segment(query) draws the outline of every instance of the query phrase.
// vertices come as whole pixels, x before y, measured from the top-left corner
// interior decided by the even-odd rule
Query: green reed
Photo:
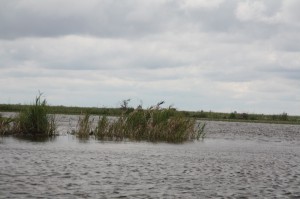
[[[3,135],[10,134],[12,128],[12,124],[14,121],[14,119],[12,118],[8,118],[2,117],[0,114],[0,135]]]
[[[143,140],[155,142],[157,141],[170,142],[181,142],[203,138],[205,134],[204,135],[204,130],[205,124],[200,124],[196,125],[195,119],[190,118],[186,117],[181,113],[172,108],[163,109],[159,108],[150,108],[145,110],[140,108],[129,113],[125,113],[117,119],[109,121],[106,116],[99,118],[98,126],[95,131],[96,138],[103,139],[121,140],[125,139],[136,140]]]
[[[27,135],[25,134],[34,135],[47,135],[51,136],[56,134],[57,127],[54,115],[50,115],[48,114],[48,110],[47,101],[41,99],[42,94],[38,94],[40,95],[36,97],[34,104],[30,105],[24,110],[21,111],[19,115],[15,118],[13,126],[13,130],[12,132],[16,134],[22,134]]]
[[[81,114],[79,117],[75,132],[75,136],[76,135],[81,138],[89,137],[90,133],[91,135],[93,131],[92,130],[92,121],[90,121],[90,114],[88,113],[84,113],[86,114]]]

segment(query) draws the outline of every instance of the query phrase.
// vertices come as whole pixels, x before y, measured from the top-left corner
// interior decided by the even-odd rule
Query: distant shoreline
[[[213,121],[236,122],[264,123],[281,124],[291,124],[300,125],[300,116],[291,116],[286,113],[276,114],[271,115],[267,114],[238,113],[237,112],[227,113],[223,113],[208,111],[210,112],[204,111],[179,111],[185,114],[185,116],[190,117],[201,120]],[[80,107],[58,106],[49,106],[49,113],[54,114],[79,115],[87,112],[93,115],[120,116],[122,113],[122,108],[90,107]],[[19,112],[29,107],[31,105],[11,104],[0,104],[0,112]],[[130,108],[128,109],[134,110],[134,108]]]

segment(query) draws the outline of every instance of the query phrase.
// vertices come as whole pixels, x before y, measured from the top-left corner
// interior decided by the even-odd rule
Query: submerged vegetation
[[[204,130],[205,124],[200,124],[196,125],[196,120],[185,116],[180,112],[173,108],[160,108],[161,103],[160,103],[154,108],[142,109],[140,105],[137,109],[129,108],[126,106],[121,106],[123,113],[120,117],[111,119],[106,116],[100,117],[96,128],[92,131],[91,124],[90,115],[86,114],[79,118],[77,129],[74,133],[80,137],[86,137],[92,134],[94,135],[96,139],[115,140],[122,140],[126,139],[133,140],[142,140],[155,142],[159,141],[168,142],[181,142],[198,139],[198,140],[204,137]]]

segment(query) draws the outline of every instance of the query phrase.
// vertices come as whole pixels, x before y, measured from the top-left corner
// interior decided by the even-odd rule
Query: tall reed
[[[10,134],[12,128],[12,124],[14,120],[13,118],[6,118],[1,116],[3,115],[0,115],[0,135],[3,135]]]
[[[55,116],[53,115],[48,115],[48,110],[47,101],[41,99],[42,94],[38,94],[40,95],[35,98],[35,103],[31,105],[26,109],[20,112],[19,116],[15,119],[14,127],[13,128],[15,133],[20,134],[41,135],[47,135],[51,136],[56,134],[57,127],[56,125]]]
[[[181,113],[170,107],[166,109],[162,109],[159,107],[154,108],[150,108],[145,110],[140,108],[126,114],[126,110],[123,115],[115,120],[110,121],[105,117],[100,118],[95,132],[95,136],[100,139],[106,139],[121,140],[125,139],[136,140],[143,140],[157,142],[155,141],[174,142],[181,142],[203,138],[205,134],[204,135],[204,130],[205,124],[199,123],[197,126],[195,119],[185,117],[183,113]]]
[[[94,121],[90,121],[90,114],[86,112],[85,114],[80,115],[78,121],[75,132],[76,135],[81,138],[85,138],[89,136],[93,132],[92,129],[92,122]]]

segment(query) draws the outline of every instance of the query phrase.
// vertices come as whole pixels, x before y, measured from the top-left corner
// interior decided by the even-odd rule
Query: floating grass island
[[[87,138],[92,136],[97,139],[104,140],[112,140],[116,141],[127,140],[140,141],[163,142],[173,142],[175,143],[189,141],[203,139],[205,135],[204,131],[205,123],[197,123],[195,118],[187,117],[184,113],[177,111],[174,107],[162,108],[159,106],[165,102],[160,102],[155,106],[145,109],[140,106],[135,109],[128,107],[128,101],[124,100],[120,108],[121,114],[120,116],[108,119],[105,115],[99,116],[99,120],[96,127],[92,129],[92,122],[90,118],[91,114],[87,111],[83,114],[80,115],[76,129],[73,133],[80,138]],[[53,136],[58,135],[55,115],[49,113],[50,108],[47,104],[46,100],[42,100],[40,94],[32,105],[27,106],[16,116],[12,118],[6,118],[0,117],[0,133],[3,135],[21,135],[44,136]]]
[[[87,137],[91,135],[94,135],[96,139],[105,140],[113,140],[118,141],[126,139],[138,141],[165,142],[180,142],[198,140],[205,137],[204,131],[205,123],[196,125],[195,119],[186,117],[181,113],[171,108],[165,109],[136,109],[129,113],[125,113],[121,116],[110,120],[105,116],[100,117],[97,126],[94,130],[91,127],[90,115],[86,114],[80,117],[77,129],[73,132],[79,137]]]

